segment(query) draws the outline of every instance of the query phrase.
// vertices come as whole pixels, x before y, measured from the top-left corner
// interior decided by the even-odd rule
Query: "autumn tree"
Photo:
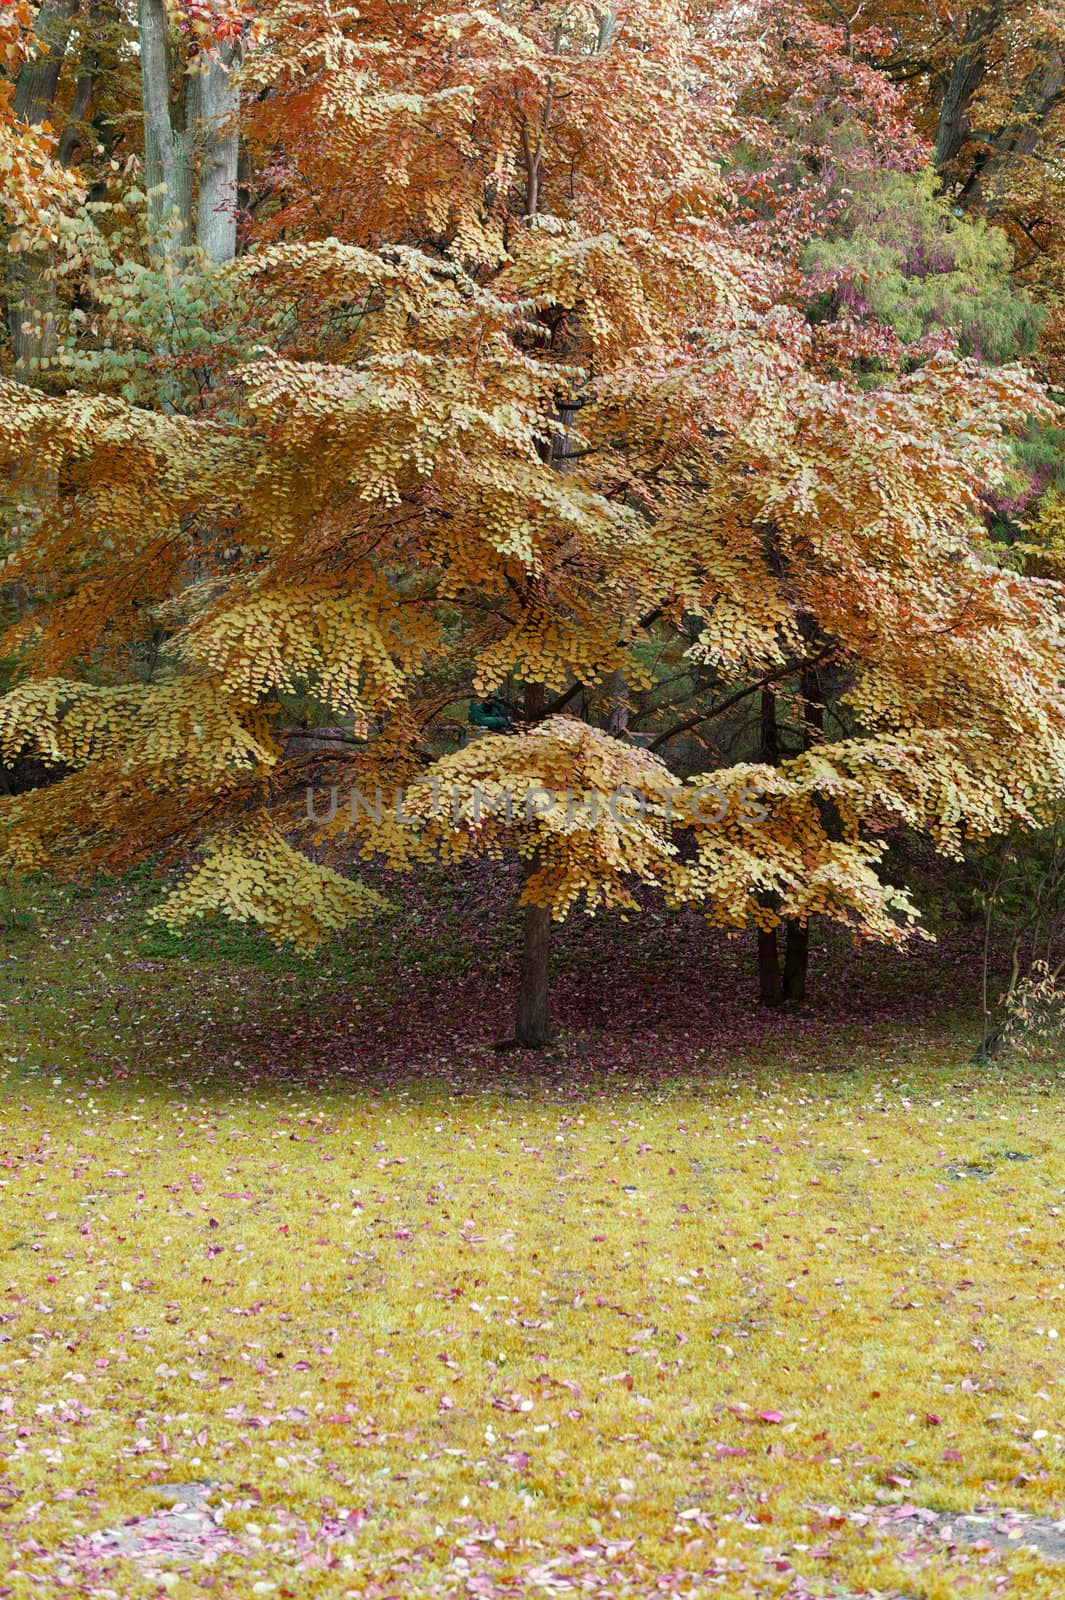
[[[7,250],[6,295],[13,352],[21,373],[33,373],[51,352],[55,318],[47,281],[55,224],[54,208],[74,199],[77,187],[65,171],[74,142],[60,137],[82,112],[84,95],[71,106],[69,117],[56,106],[59,79],[78,5],[77,0],[58,0],[33,12],[27,3],[6,7],[0,17],[0,132],[5,176],[3,190]]]
[[[79,321],[66,331],[75,387],[57,396],[8,385],[0,402],[0,461],[24,481],[47,470],[60,486],[10,566],[38,598],[11,638],[23,678],[0,703],[0,742],[64,764],[63,782],[4,804],[3,849],[19,865],[85,868],[204,851],[162,910],[175,926],[213,910],[259,922],[272,937],[313,944],[377,903],[347,872],[359,852],[404,868],[483,850],[518,853],[526,917],[517,1042],[539,1046],[551,1036],[546,977],[550,922],[578,905],[631,905],[642,882],[732,928],[796,928],[787,980],[798,997],[809,918],[825,914],[869,938],[902,941],[914,909],[878,876],[879,834],[893,820],[927,832],[942,849],[1032,818],[1037,797],[1063,781],[1060,590],[1001,567],[989,546],[980,496],[1009,470],[1004,436],[1046,405],[1025,374],[944,351],[869,388],[845,365],[827,374],[796,291],[798,262],[755,255],[724,167],[748,136],[743,109],[765,62],[725,8],[665,0],[600,7],[515,4],[505,16],[448,3],[344,9],[283,0],[264,8],[241,78],[250,173],[248,250],[217,268],[219,337],[187,363],[197,404],[108,382],[100,361],[78,368]],[[600,694],[627,701],[651,690],[665,650],[698,680],[686,705],[653,695],[649,749],[580,715]],[[448,749],[455,706],[515,684],[514,729]],[[753,704],[777,743],[715,753],[715,729]],[[147,106],[170,218],[189,217],[159,104]],[[382,799],[314,827],[305,814],[308,782]],[[151,681],[130,681],[130,641],[162,639]],[[291,732],[295,704],[324,730],[311,756]],[[697,741],[703,769],[676,775],[672,755]],[[703,803],[710,777],[724,805]]]
[[[826,28],[834,26],[856,60],[879,68],[883,78],[901,90],[917,130],[926,137],[933,166],[953,204],[1006,228],[1016,254],[1016,269],[1024,281],[1055,305],[1062,299],[1062,254],[1059,220],[1062,208],[1060,151],[1065,128],[1065,10],[1058,0],[977,0],[958,6],[897,0],[851,8],[832,0],[817,0],[812,9]],[[1048,356],[1059,341],[1056,312],[1050,318],[1055,333]]]

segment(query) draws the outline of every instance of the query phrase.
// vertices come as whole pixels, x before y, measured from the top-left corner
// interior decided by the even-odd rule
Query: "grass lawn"
[[[489,1050],[509,975],[493,968],[496,933],[441,966],[441,910],[318,967],[272,955],[233,934],[180,945],[141,930],[140,909],[153,890],[135,886],[87,897],[41,890],[37,925],[0,948],[0,1498],[5,1555],[0,1595],[509,1595],[1061,1596],[1065,1577],[1048,1523],[1065,1516],[1065,1111],[1054,1062],[972,1067],[972,1024],[915,1000],[901,1024],[867,992],[820,1021],[729,1024],[705,1046],[690,1043],[696,980],[671,1033],[625,982],[620,1012],[535,1064]],[[408,997],[435,983],[443,995],[417,1062]],[[561,962],[590,993],[606,981],[576,933]],[[471,1020],[454,1044],[441,1033],[441,1014],[465,1003]],[[917,969],[881,979],[912,998],[924,980]],[[957,1520],[980,1506],[998,1512],[986,1525]]]

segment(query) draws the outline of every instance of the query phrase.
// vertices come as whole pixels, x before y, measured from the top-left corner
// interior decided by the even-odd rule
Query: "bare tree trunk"
[[[777,928],[769,930],[759,930],[757,937],[759,988],[759,1005],[768,1008],[778,1008],[784,1001],[784,991],[780,966]]]
[[[190,136],[196,117],[186,115],[184,128],[176,127],[171,104],[171,58],[168,15],[164,0],[139,0],[139,36],[150,249],[157,264],[178,266],[191,237],[191,191]],[[189,76],[186,94],[188,109],[195,108],[198,97],[196,78]]]
[[[200,159],[197,216],[197,243],[211,261],[220,263],[232,260],[236,252],[238,192],[239,130],[239,93],[235,83],[236,72],[240,64],[241,48],[238,41],[224,47],[205,64],[200,79]]]
[[[760,729],[761,739],[759,760],[765,764],[774,766],[778,764],[780,751],[776,709],[776,696],[773,688],[766,688],[761,691],[760,708]]]
[[[783,975],[783,1002],[789,1006],[800,1006],[805,1003],[809,954],[809,924],[789,919],[787,926]]]
[[[551,913],[547,908],[526,903],[523,909],[521,968],[515,1034],[515,1043],[526,1048],[544,1048],[553,1038],[550,1008]],[[524,719],[531,723],[543,715],[546,698],[544,685],[535,683],[526,685],[524,700]],[[535,855],[530,861],[525,874],[526,880],[538,866]]]
[[[20,69],[13,99],[13,109],[16,117],[27,123],[38,125],[51,118],[73,19],[78,11],[80,0],[53,0],[40,8],[35,25],[35,35],[42,49],[39,55]]]
[[[235,256],[238,196],[239,129],[239,93],[235,80],[243,52],[239,39],[203,56],[187,74],[183,98],[178,106],[171,97],[172,69],[168,16],[164,0],[139,0],[141,74],[150,239],[154,260],[180,268],[182,252],[195,242],[212,262],[226,262]],[[198,186],[193,227],[194,169],[199,156]]]
[[[551,917],[549,909],[535,905],[526,905],[523,909],[522,952],[520,983],[515,1033],[515,1041],[521,1047],[539,1049],[550,1043],[554,1035],[550,1014]]]

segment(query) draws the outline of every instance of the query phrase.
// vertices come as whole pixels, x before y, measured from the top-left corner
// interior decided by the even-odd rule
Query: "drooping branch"
[[[582,680],[576,682],[545,706],[543,710],[535,720],[542,720],[558,714],[568,706],[574,698],[589,686]],[[663,614],[665,606],[654,607],[638,619],[635,631],[643,631],[651,627]],[[623,638],[618,641],[618,647],[623,648],[632,641]]]

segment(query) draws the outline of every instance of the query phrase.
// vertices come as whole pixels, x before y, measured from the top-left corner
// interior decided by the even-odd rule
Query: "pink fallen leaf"
[[[532,1411],[534,1402],[530,1399],[522,1396],[515,1391],[511,1391],[494,1398],[491,1403],[494,1408],[501,1411],[515,1413]]]

